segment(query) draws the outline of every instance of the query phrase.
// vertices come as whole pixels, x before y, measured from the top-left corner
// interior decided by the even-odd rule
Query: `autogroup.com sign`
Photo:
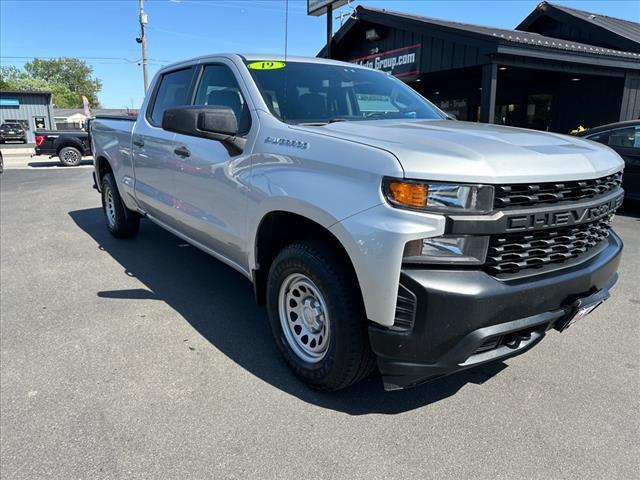
[[[397,77],[409,76],[419,74],[420,48],[420,44],[390,50],[384,51],[350,60],[353,63],[389,73]]]

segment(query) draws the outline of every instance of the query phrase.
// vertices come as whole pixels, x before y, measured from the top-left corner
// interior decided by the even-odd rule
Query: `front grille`
[[[558,228],[540,231],[509,234],[491,235],[485,268],[490,274],[518,273],[524,269],[544,267],[549,264],[562,263],[583,255],[608,237],[610,229],[610,217],[592,222],[575,226]]]
[[[495,186],[495,192],[494,207],[497,209],[533,206],[546,203],[555,203],[593,198],[603,195],[619,187],[622,181],[622,171],[614,174],[595,179],[578,181],[520,184],[503,185]]]

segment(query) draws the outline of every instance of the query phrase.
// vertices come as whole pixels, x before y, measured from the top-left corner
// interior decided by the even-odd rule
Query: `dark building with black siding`
[[[567,133],[580,125],[591,127],[616,121],[640,118],[640,24],[542,2],[514,31],[423,17],[380,9],[358,7],[354,15],[337,31],[332,43],[332,58],[365,64],[391,73],[404,81],[445,110],[454,113],[460,120],[479,121]],[[324,56],[324,48],[318,56]]]

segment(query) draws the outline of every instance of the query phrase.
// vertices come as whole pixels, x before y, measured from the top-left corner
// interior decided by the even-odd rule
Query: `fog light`
[[[479,265],[485,262],[489,240],[489,236],[442,236],[437,237],[414,240],[407,243],[404,250],[403,261],[407,263],[426,263],[449,264],[472,264]]]

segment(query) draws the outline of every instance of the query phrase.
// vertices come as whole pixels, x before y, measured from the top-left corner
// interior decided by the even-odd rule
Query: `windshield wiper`
[[[307,126],[323,126],[328,124],[347,121],[348,120],[343,118],[337,117],[326,120],[328,121],[308,122],[298,123],[298,125]]]

